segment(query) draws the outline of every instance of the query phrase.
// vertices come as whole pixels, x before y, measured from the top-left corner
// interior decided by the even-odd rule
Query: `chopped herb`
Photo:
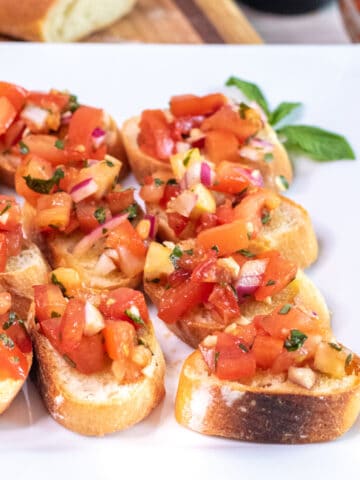
[[[176,185],[177,183],[176,179],[172,178],[171,178],[167,181],[167,185]]]
[[[71,112],[75,112],[80,106],[78,102],[77,96],[75,95],[70,95],[69,100],[69,109]]]
[[[215,352],[215,370],[217,367],[218,361],[220,354],[220,352]]]
[[[156,284],[160,282],[160,278],[155,278],[148,281],[151,283],[155,283]]]
[[[107,228],[103,228],[102,230],[102,234],[105,234],[109,231],[108,230]]]
[[[136,324],[144,326],[146,326],[145,323],[139,314],[134,313],[131,309],[126,309],[124,313]]]
[[[61,316],[61,314],[55,311],[52,311],[51,314],[51,318],[60,318]]]
[[[20,324],[20,320],[16,312],[9,312],[8,319],[8,320],[4,322],[3,327],[4,331],[5,330],[9,329],[17,320]]]
[[[219,253],[219,249],[217,245],[214,245],[210,248],[213,250],[218,253]]]
[[[252,233],[248,232],[247,231],[247,236],[248,240],[251,240],[252,236]]]
[[[187,153],[184,159],[183,160],[183,164],[186,168],[187,167],[191,158],[193,151],[193,149],[190,149]]]
[[[29,147],[21,140],[19,141],[20,153],[24,155],[25,155],[29,153],[30,151]]]
[[[273,161],[273,157],[274,158],[272,153],[266,153],[264,156],[264,161],[267,163],[271,163]]]
[[[112,167],[114,167],[114,163],[111,161],[107,159],[108,160],[105,160],[107,166]]]
[[[128,219],[131,220],[136,218],[138,214],[138,205],[136,204],[132,204],[123,211],[127,213],[128,213]]]
[[[64,354],[63,357],[63,358],[71,367],[76,368],[76,364],[68,355]]]
[[[54,229],[59,230],[59,226],[58,226],[54,224],[49,224],[49,228],[50,227]]]
[[[182,257],[183,253],[183,252],[179,246],[175,246],[171,253],[169,257],[175,268],[177,268],[178,260]]]
[[[348,367],[352,361],[353,357],[354,356],[350,353],[346,358],[345,363],[345,367]]]
[[[229,284],[229,286],[231,289],[236,299],[238,300],[238,296],[237,292],[235,288],[232,284]]]
[[[191,256],[192,254],[193,256],[193,249],[187,249],[189,250],[184,250],[184,254],[185,252],[186,254]]]
[[[164,288],[166,289],[164,290],[168,290],[172,287],[171,286],[169,283],[167,283]]]
[[[289,184],[287,179],[283,175],[279,175],[278,177],[280,182],[285,189],[287,190],[289,188]]]
[[[276,281],[271,279],[266,283],[266,286],[271,286],[276,284]]]
[[[64,296],[65,294],[66,296],[66,289],[63,284],[59,281],[54,273],[52,273],[51,278],[51,282],[55,285],[59,286],[60,289]]]
[[[23,177],[25,181],[27,186],[32,190],[38,193],[45,194],[49,194],[52,189],[55,185],[59,185],[60,180],[64,178],[64,172],[61,168],[57,168],[51,178],[47,180],[36,178],[34,178],[29,175]]]
[[[299,349],[304,343],[307,338],[307,335],[296,329],[294,329],[290,331],[290,337],[286,339],[284,343],[284,347],[289,351],[295,351]]]
[[[292,308],[290,304],[285,304],[278,312],[279,314],[284,315],[288,313],[291,309]]]
[[[95,217],[99,224],[101,224],[105,223],[106,219],[106,212],[104,207],[100,207],[96,209],[94,213],[94,217]]]
[[[249,350],[246,345],[242,344],[244,343],[239,343],[238,346],[240,349],[246,353],[249,351]]]
[[[271,217],[269,212],[267,212],[262,215],[261,220],[262,224],[265,225],[270,221]]]
[[[242,196],[247,192],[248,188],[249,187],[247,187],[243,188],[240,192],[237,193],[238,196]]]
[[[255,256],[256,256],[256,255],[248,250],[244,249],[241,249],[236,252],[237,253],[241,254],[241,255],[246,257],[251,258]]]
[[[250,109],[250,108],[246,103],[242,102],[241,102],[239,106],[239,114],[242,119],[245,119],[246,117],[246,111]]]
[[[11,356],[10,358],[10,362],[14,364],[18,364],[20,361],[19,357],[17,356]]]
[[[331,342],[327,343],[329,344],[329,346],[337,351],[341,351],[342,349],[343,348],[339,345],[335,343]]]
[[[7,201],[7,204],[6,205],[0,213],[0,217],[1,216],[5,213],[10,209],[12,205],[11,202]]]
[[[83,166],[84,168],[88,168],[89,167],[89,163],[88,160],[84,160],[83,162]]]
[[[58,138],[55,142],[55,147],[61,150],[64,150],[64,141],[63,141],[59,139]]]
[[[13,349],[15,345],[13,341],[9,336],[4,333],[1,333],[0,335],[0,339],[3,343],[4,346],[10,349]]]
[[[164,180],[163,182],[160,178],[156,178],[155,177],[154,182],[156,186],[160,186],[164,184]]]

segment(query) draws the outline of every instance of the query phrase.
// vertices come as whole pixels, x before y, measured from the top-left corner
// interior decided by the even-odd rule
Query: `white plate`
[[[0,44],[1,79],[18,83],[32,89],[66,88],[79,96],[81,102],[101,106],[111,113],[119,122],[145,108],[165,107],[171,95],[185,93],[203,94],[221,89],[228,76],[232,74],[258,83],[266,93],[273,107],[282,100],[302,101],[305,106],[301,121],[345,134],[359,157],[360,151],[359,119],[360,97],[360,47],[260,47],[214,46],[210,47],[94,45],[34,45]],[[230,478],[285,477],[293,479],[316,473],[329,479],[359,471],[360,421],[342,438],[332,443],[303,446],[256,445],[202,436],[178,426],[173,418],[173,404],[179,368],[189,349],[173,338],[159,322],[155,322],[158,336],[168,361],[167,398],[146,421],[127,431],[101,439],[85,438],[67,431],[51,419],[44,409],[38,395],[30,382],[0,420],[1,477],[10,472],[12,478],[21,473],[28,479],[49,478],[63,478],[66,471],[83,478],[119,478],[124,474],[175,477],[204,475],[214,480],[225,475]],[[320,258],[309,274],[323,291],[333,312],[333,326],[338,339],[360,353],[360,328],[356,300],[359,294],[359,246],[360,160],[322,164],[301,160],[296,165],[296,178],[289,194],[310,210],[321,245]],[[22,461],[17,460],[21,451]]]

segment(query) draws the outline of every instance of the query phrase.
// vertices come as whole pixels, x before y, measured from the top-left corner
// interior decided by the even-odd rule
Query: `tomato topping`
[[[250,170],[237,164],[231,163],[232,162],[222,161],[216,168],[216,183],[211,188],[214,190],[232,194],[237,194],[244,191],[249,185],[249,180],[244,174],[245,171],[251,172]]]
[[[66,352],[66,356],[65,359],[75,368],[80,372],[89,375],[100,371],[104,369],[107,363],[106,355],[105,353],[102,332],[88,337],[83,336],[78,347],[74,349],[70,352]]]
[[[13,256],[17,256],[21,251],[23,240],[22,227],[20,223],[14,230],[6,232],[7,252],[8,257]]]
[[[280,253],[276,251],[272,251],[257,255],[257,258],[268,258],[269,260],[262,278],[259,288],[255,291],[254,296],[256,300],[261,301],[270,296],[270,297],[281,291],[296,277],[297,271],[297,266],[293,263],[281,257]]]
[[[71,118],[69,125],[66,148],[73,159],[78,159],[97,158],[94,154],[96,150],[94,147],[92,134],[96,128],[101,128],[103,123],[103,110],[86,106],[80,106],[74,113]],[[106,152],[103,152],[103,157]]]
[[[188,136],[193,128],[199,128],[205,117],[202,115],[198,115],[196,116],[184,116],[173,119],[175,120],[171,124],[171,135],[173,139],[180,142],[184,141],[184,136]]]
[[[231,276],[230,272],[219,265],[217,261],[216,257],[211,257],[206,260],[196,265],[192,273],[191,277],[192,281],[198,282],[217,283],[231,283]],[[212,294],[215,300],[216,295],[214,291],[213,290]]]
[[[80,228],[83,232],[88,233],[92,231],[98,227],[103,223],[111,219],[111,213],[109,208],[106,204],[102,204],[94,200],[84,200],[76,204],[76,217],[79,223]]]
[[[124,211],[129,206],[134,203],[134,190],[131,188],[120,191],[114,191],[110,192],[106,195],[105,200],[108,204],[111,212],[113,215],[118,214]]]
[[[217,164],[225,160],[231,162],[235,162],[239,160],[239,141],[233,132],[223,130],[215,130],[207,132],[205,139],[205,152],[209,160]]]
[[[231,334],[234,335],[239,338],[244,345],[248,348],[250,349],[253,344],[255,338],[258,333],[259,333],[253,323],[249,323],[251,324],[241,325],[236,325],[235,329],[231,331]]]
[[[228,102],[225,96],[221,94],[211,94],[201,97],[188,94],[190,95],[185,95],[173,96],[170,101],[170,112],[176,117],[203,115],[208,115],[213,113]]]
[[[221,130],[233,133],[241,143],[248,139],[252,135],[256,134],[261,127],[261,121],[248,120],[241,118],[238,112],[234,111],[232,106],[226,105],[222,107],[215,113],[211,116],[205,119],[201,126],[201,130],[205,132],[216,130]]]
[[[51,178],[53,174],[53,168],[51,164],[47,161],[37,156],[31,154],[26,157],[27,161],[19,166],[16,172],[15,177],[15,184],[16,192],[20,195],[24,197],[32,206],[36,207],[37,201],[41,194],[36,192],[28,187],[23,177],[29,176],[32,178],[43,180],[47,180]]]
[[[14,198],[10,196],[4,195],[0,195],[0,230],[4,231],[11,231],[16,230],[21,220],[21,212],[20,207]]]
[[[144,297],[142,293],[129,288],[119,288],[101,296],[101,301],[99,309],[105,317],[115,320],[123,320],[132,323],[137,327],[139,327],[149,322],[149,317]],[[137,316],[136,310],[131,307],[136,307],[139,313],[140,320],[134,318]],[[130,315],[124,312],[128,311]]]
[[[140,148],[143,152],[160,160],[167,161],[174,152],[175,143],[171,136],[171,128],[167,121],[166,117],[163,111],[159,110],[146,110],[142,112],[139,128],[140,126],[140,132],[138,136],[138,143]]]
[[[167,323],[174,323],[182,317],[185,313],[190,311],[198,305],[207,301],[213,288],[213,283],[202,283],[192,282],[190,279],[185,281],[177,287],[173,287],[166,290],[160,300],[158,308],[158,316]]]
[[[240,316],[240,310],[236,294],[229,284],[222,285],[215,285],[213,290],[209,297],[208,301],[211,306],[213,306],[220,316],[228,323],[232,319],[236,318]]]
[[[28,102],[36,105],[42,108],[49,110],[53,110],[55,109],[61,111],[65,110],[69,103],[70,95],[66,93],[51,91],[47,93],[33,91],[28,93]]]
[[[116,249],[123,247],[137,257],[145,257],[146,253],[146,247],[143,241],[138,233],[129,221],[125,220],[115,229],[110,232],[106,240],[106,247]]]
[[[255,357],[257,365],[262,368],[266,369],[270,368],[273,364],[276,358],[280,355],[283,350],[283,341],[280,339],[273,338],[269,336],[258,335],[255,339],[251,350]]]
[[[14,120],[16,116],[16,111],[14,107],[7,97],[0,97],[0,135],[3,135],[10,126]]]
[[[12,339],[22,352],[26,354],[32,352],[32,344],[29,336],[24,325],[19,318],[15,312],[9,312],[8,314],[0,316],[0,331],[5,333]]]
[[[50,318],[45,319],[40,323],[41,331],[46,337],[57,351],[62,354],[62,351],[60,338],[61,318],[59,317],[52,317],[54,318],[48,317]],[[48,305],[48,308],[52,306]]]
[[[160,201],[160,206],[164,208],[166,207],[168,202],[173,198],[177,197],[181,192],[181,187],[177,184],[167,184],[165,187],[163,195]]]
[[[28,371],[29,367],[26,357],[20,349],[5,332],[0,331],[0,381],[8,379],[12,379],[16,380],[25,379]]]
[[[26,126],[24,121],[20,119],[12,123],[10,127],[7,130],[3,137],[3,141],[5,149],[9,149],[20,141],[24,130]]]
[[[230,223],[234,221],[234,213],[231,201],[228,198],[225,202],[216,209],[216,216],[219,223],[219,224],[223,224]]]
[[[207,212],[202,214],[199,218],[198,223],[196,230],[196,233],[200,233],[202,230],[206,230],[207,229],[212,228],[218,225],[218,218],[216,214],[207,213]]]
[[[158,204],[163,197],[166,186],[165,182],[159,179],[157,179],[161,181],[156,181],[156,178],[149,176],[145,178],[144,184],[141,188],[139,193],[141,198],[147,203],[153,203]]]
[[[35,222],[38,227],[45,230],[51,228],[55,228],[61,230],[65,229],[69,224],[72,205],[72,200],[70,195],[65,192],[58,192],[50,195],[42,195],[37,202],[37,213],[35,218]]]
[[[51,284],[47,285],[38,285],[34,286],[35,312],[36,317],[40,324],[44,321],[53,318],[60,318],[63,314],[67,305],[67,301],[63,296],[59,286]]]
[[[70,352],[78,347],[81,341],[83,334],[85,323],[85,303],[82,301],[75,298],[71,298],[68,303],[63,314],[60,328],[61,330],[60,336],[62,349],[66,352]]]
[[[27,91],[23,88],[16,85],[5,82],[0,82],[0,97],[6,97],[11,103],[16,111],[19,112],[24,105],[26,96],[27,96]]]
[[[238,250],[246,248],[248,246],[249,240],[247,235],[247,231],[245,223],[241,221],[234,221],[233,223],[221,225],[210,229],[201,231],[197,238],[197,244],[207,249],[211,249],[215,245],[217,248],[220,256],[226,256],[232,254]]]
[[[8,255],[7,248],[7,239],[5,233],[0,232],[0,271],[1,273],[5,271],[7,262]]]
[[[38,134],[29,134],[23,141],[28,148],[31,153],[48,161],[53,165],[57,165],[64,164],[68,161],[68,157],[67,153],[64,149],[64,143],[56,137],[52,135]]]
[[[136,331],[133,325],[127,322],[107,320],[103,333],[105,340],[105,345],[107,353],[112,360],[117,360],[124,357],[128,358],[131,354],[137,342]]]
[[[255,317],[254,323],[265,330],[271,336],[276,338],[285,339],[288,337],[290,330],[295,329],[304,332],[313,332],[318,330],[317,326],[308,315],[297,308],[289,305],[284,305],[284,306],[271,313],[270,315],[260,316]]]
[[[167,217],[169,226],[174,232],[176,236],[179,236],[184,230],[188,224],[189,222],[189,218],[185,217],[182,215],[176,212],[169,212],[171,213],[167,213]]]
[[[217,343],[215,348],[215,352],[216,375],[221,379],[230,380],[244,380],[250,378],[255,374],[256,368],[256,361],[252,352],[248,351],[247,347],[242,344],[240,339],[232,335],[225,333],[219,333],[217,336]]]

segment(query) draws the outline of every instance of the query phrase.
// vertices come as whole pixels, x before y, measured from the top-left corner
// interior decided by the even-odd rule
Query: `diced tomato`
[[[209,229],[214,227],[218,225],[218,218],[216,214],[207,213],[207,212],[200,215],[198,223],[196,230],[197,233],[199,233],[203,230]]]
[[[50,226],[50,228],[54,227],[60,230],[65,229],[69,224],[72,205],[72,200],[70,195],[65,192],[59,192],[49,195],[42,195],[37,202],[37,213],[35,219],[36,224],[40,229],[47,230]]]
[[[130,357],[136,343],[136,331],[133,325],[128,322],[107,320],[103,333],[105,340],[105,347],[109,357],[113,360],[117,360],[126,357],[126,358]]]
[[[68,224],[66,228],[61,231],[66,235],[70,235],[73,232],[78,228],[79,228],[80,224],[77,218],[75,211],[73,210],[70,215],[70,219]]]
[[[211,188],[217,191],[233,194],[237,194],[243,191],[249,186],[249,182],[248,178],[243,173],[250,170],[238,164],[225,161],[220,163],[216,168],[216,182]]]
[[[290,366],[294,365],[296,363],[296,359],[297,353],[295,352],[289,352],[285,350],[274,360],[274,362],[271,367],[271,372],[275,374],[286,372],[289,370]]]
[[[61,354],[63,353],[61,346],[60,336],[61,318],[59,317],[49,317],[40,322],[40,326],[42,332],[50,342],[55,349]]]
[[[20,119],[12,123],[8,129],[7,130],[3,137],[3,140],[5,149],[9,149],[19,142],[21,140],[22,134],[26,126],[24,121]]]
[[[309,316],[297,308],[293,306],[290,309],[285,306],[280,308],[268,315],[255,317],[254,322],[257,325],[261,327],[270,335],[275,338],[286,339],[288,336],[291,329],[296,329],[302,332],[314,332],[318,331],[318,327]]]
[[[148,181],[142,186],[139,193],[141,198],[147,203],[153,203],[158,204],[163,197],[165,191],[166,185],[165,183],[157,184],[153,177],[147,177]]]
[[[7,97],[0,97],[0,135],[3,135],[11,125],[15,118],[17,113],[14,107]]]
[[[7,260],[8,256],[7,249],[7,241],[5,233],[1,232],[0,233],[0,273],[4,272],[6,268]]]
[[[189,218],[185,217],[182,215],[176,212],[169,212],[171,213],[167,213],[167,217],[169,226],[174,232],[176,236],[179,236],[184,230],[188,224],[189,222]]]
[[[52,318],[58,318],[62,316],[64,312],[67,305],[67,301],[64,297],[58,285],[48,284],[50,285],[38,285],[34,286],[35,312],[37,320],[41,323],[46,320]]]
[[[67,305],[61,321],[61,342],[62,348],[65,352],[69,352],[78,347],[81,341],[83,334],[85,323],[85,303],[79,299],[71,298]]]
[[[195,116],[188,116],[175,118],[171,125],[171,135],[174,140],[179,141],[184,141],[184,136],[188,136],[193,128],[199,128],[205,117],[202,115]]]
[[[211,94],[202,97],[191,95],[185,95],[173,96],[170,101],[170,112],[176,117],[203,115],[208,115],[213,113],[228,102],[225,96],[221,94]]]
[[[23,177],[28,176],[34,178],[43,180],[47,180],[52,177],[53,173],[53,168],[51,164],[45,160],[37,156],[29,154],[26,159],[27,161],[19,166],[16,172],[15,177],[15,184],[16,192],[20,195],[24,197],[32,206],[36,207],[37,201],[41,194],[36,192],[28,187]]]
[[[63,166],[62,168],[64,172],[64,178],[60,179],[59,185],[59,189],[68,192],[66,193],[71,193],[72,188],[77,184],[84,179],[79,180],[81,170],[78,168],[71,166],[66,165],[68,166]]]
[[[216,352],[216,374],[220,379],[227,380],[244,380],[250,378],[255,374],[256,368],[256,363],[255,358],[251,351],[250,352],[242,345],[241,340],[232,335],[225,333],[219,333],[217,336],[217,343],[215,348]]]
[[[234,213],[231,201],[227,199],[223,204],[217,207],[216,212],[216,216],[218,220],[219,224],[225,224],[230,223],[235,220],[234,219]]]
[[[141,320],[145,323],[149,323],[149,317],[144,297],[142,293],[129,288],[119,288],[102,295],[101,302],[99,308],[102,314],[106,317],[115,320],[123,320],[134,324],[136,328],[142,325],[133,321],[124,311],[132,308],[130,307],[135,307],[138,309]]]
[[[167,282],[171,287],[175,287],[181,284],[191,276],[189,271],[179,268],[174,271],[168,276]]]
[[[189,251],[184,251],[178,262],[178,267],[191,272],[195,270],[197,267],[202,265],[210,259],[217,259],[217,253],[215,250],[211,249],[196,248]]]
[[[5,82],[0,82],[0,97],[6,97],[11,103],[17,112],[19,112],[25,103],[25,99],[27,95],[27,91],[23,88],[19,86]]]
[[[94,156],[95,150],[93,143],[92,134],[96,128],[101,128],[103,123],[103,110],[86,106],[81,106],[75,111],[70,120],[66,147],[71,158],[77,159],[98,158]]]
[[[257,256],[257,258],[268,258],[269,260],[260,285],[254,294],[256,300],[261,301],[270,296],[270,297],[281,291],[296,277],[297,271],[297,266],[293,263],[281,257],[280,253],[276,251],[269,252],[265,252]]]
[[[27,332],[25,327],[20,323],[18,317],[11,325],[11,326],[4,330],[4,323],[9,319],[9,314],[7,314],[2,316],[2,318],[0,321],[0,332],[2,328],[3,330],[15,343],[23,353],[30,353],[32,350],[32,345],[31,340]]]
[[[146,247],[143,241],[137,232],[129,221],[125,220],[115,229],[110,232],[106,240],[106,247],[116,249],[120,247],[124,247],[136,257],[144,257],[146,254]]]
[[[0,195],[0,230],[11,231],[16,230],[21,220],[21,211],[20,207],[15,198],[10,196],[4,195]]]
[[[14,230],[6,232],[7,252],[8,257],[20,255],[19,254],[21,251],[22,246],[23,242],[23,238],[22,227],[20,223]]]
[[[103,370],[107,364],[107,360],[105,352],[102,332],[91,336],[83,336],[78,347],[74,349],[70,352],[66,352],[66,359],[69,359],[72,365],[80,372],[89,375]]]
[[[52,135],[38,134],[29,134],[24,140],[24,142],[28,148],[31,153],[48,161],[53,165],[57,165],[64,164],[68,161],[68,156],[67,152],[64,148],[60,148],[56,146],[57,142],[60,142],[58,138]]]
[[[213,306],[223,320],[224,319],[228,323],[232,319],[236,318],[240,316],[240,310],[236,295],[235,293],[229,284],[221,285],[215,285],[213,290],[209,297],[208,302],[211,306]]]
[[[176,197],[181,193],[181,189],[179,185],[177,184],[167,184],[164,190],[164,193],[160,201],[160,206],[164,208],[166,208],[167,204],[171,199]]]
[[[219,265],[216,257],[211,257],[203,262],[198,264],[194,269],[191,276],[192,281],[196,282],[219,283],[231,283],[231,276],[230,272]],[[219,295],[219,290],[215,288],[211,295],[216,303],[216,299]],[[210,297],[209,299],[210,303],[211,301]]]
[[[233,132],[223,130],[215,130],[207,132],[205,139],[205,152],[209,160],[217,164],[225,160],[231,162],[236,162],[240,158],[239,151],[239,141]]]
[[[84,200],[76,204],[76,216],[79,223],[80,228],[83,232],[88,233],[100,226],[99,219],[103,223],[111,219],[111,213],[109,208],[106,204],[102,204],[93,200]],[[95,213],[98,217],[98,220],[95,215]]]
[[[254,324],[250,323],[251,324],[241,325],[236,325],[235,329],[231,331],[231,334],[234,335],[241,340],[241,344],[242,342],[247,348],[251,347],[258,332]]]
[[[106,195],[105,200],[108,204],[111,212],[113,215],[121,213],[124,210],[130,205],[134,203],[134,190],[131,188],[120,191],[111,191]]]
[[[63,111],[69,102],[70,96],[69,94],[55,91],[51,91],[48,93],[32,91],[33,92],[29,92],[27,100],[28,102],[36,105],[42,108],[50,110],[54,109],[54,105],[59,111]]]
[[[139,128],[140,126],[140,132],[138,136],[138,143],[141,150],[145,153],[160,160],[167,161],[174,152],[175,143],[171,136],[171,128],[167,121],[166,117],[163,111],[159,110],[146,110],[142,112]]]
[[[167,323],[174,323],[182,317],[185,313],[190,311],[198,305],[207,301],[214,285],[210,283],[198,283],[187,280],[176,287],[172,287],[165,291],[159,303],[158,309],[158,316]]]
[[[280,339],[273,338],[269,336],[260,335],[255,338],[252,348],[252,352],[254,355],[256,360],[256,364],[262,368],[266,369],[270,368],[273,364],[276,358],[282,353],[283,349],[283,341]]]
[[[197,238],[197,244],[208,250],[214,246],[218,247],[219,255],[222,256],[227,256],[239,250],[247,247],[249,242],[247,235],[247,231],[245,223],[241,221],[235,221],[231,223],[222,225],[206,230],[200,232]]]
[[[13,380],[25,379],[29,369],[29,365],[25,356],[17,345],[12,343],[8,336],[4,332],[0,338],[0,381],[8,379],[15,379]]]
[[[211,116],[205,119],[201,126],[201,130],[205,132],[216,130],[221,130],[233,133],[241,143],[248,139],[252,135],[256,134],[261,127],[261,121],[248,120],[240,117],[239,113],[233,110],[232,106],[226,105],[222,107],[215,113]]]

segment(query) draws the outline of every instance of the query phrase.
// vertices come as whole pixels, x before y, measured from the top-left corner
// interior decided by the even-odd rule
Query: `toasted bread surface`
[[[182,425],[201,433],[247,441],[270,443],[304,443],[319,442],[331,440],[343,434],[352,426],[360,411],[360,376],[356,374],[349,375],[341,379],[332,379],[326,375],[318,373],[316,383],[310,391],[287,380],[284,374],[273,375],[268,372],[259,372],[254,379],[247,384],[220,380],[215,376],[210,374],[200,352],[195,350],[186,360],[181,373],[176,399],[175,412],[177,421]]]

